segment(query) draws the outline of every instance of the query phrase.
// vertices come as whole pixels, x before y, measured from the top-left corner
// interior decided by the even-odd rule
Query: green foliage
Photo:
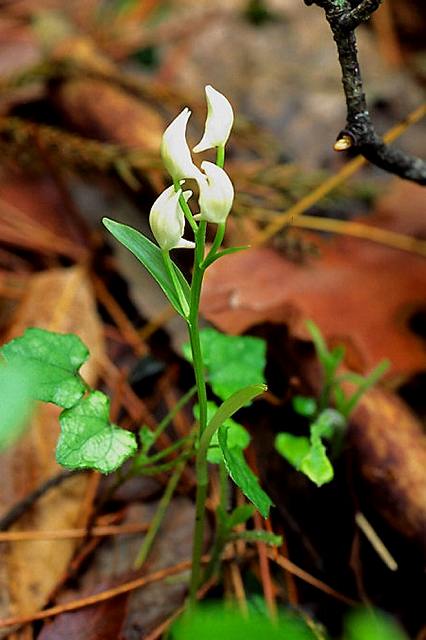
[[[292,402],[294,411],[300,415],[306,417],[310,417],[314,416],[317,412],[317,403],[315,399],[311,397],[297,395],[293,397]]]
[[[231,529],[240,524],[244,524],[254,513],[254,509],[253,505],[244,504],[236,507],[227,517],[227,526]]]
[[[345,421],[343,416],[333,409],[325,409],[310,426],[310,439],[303,436],[297,436],[287,433],[278,434],[275,441],[275,446],[279,453],[293,466],[304,473],[318,486],[322,485],[332,480],[334,474],[332,465],[328,457],[322,438],[332,439],[336,431],[345,427]]]
[[[373,611],[360,609],[351,612],[346,620],[345,629],[345,640],[408,640],[407,636],[391,617],[377,610]]]
[[[290,614],[281,614],[277,621],[252,612],[248,617],[239,611],[219,605],[203,605],[182,616],[172,628],[172,640],[187,640],[191,639],[202,640],[236,640],[240,638],[247,640],[258,640],[262,638],[268,638],[268,640],[314,640],[315,637],[307,625],[295,616]]]
[[[228,448],[239,447],[244,450],[250,443],[250,435],[246,429],[240,424],[235,421],[231,418],[227,418],[223,423],[224,426],[228,428]],[[208,451],[207,458],[210,463],[218,464],[224,460],[219,446],[217,429],[211,438]],[[207,419],[209,423],[213,417],[219,408],[214,402],[210,401],[207,404]],[[195,405],[194,410],[194,414],[197,419],[199,419],[199,406]]]
[[[298,436],[285,432],[277,434],[275,441],[275,446],[278,452],[293,466],[299,471],[303,460],[307,456],[310,450],[310,439],[304,436]]]
[[[309,319],[306,324],[312,338],[323,372],[323,387],[318,400],[304,396],[294,396],[293,407],[297,414],[310,419],[310,437],[295,435],[283,432],[276,435],[275,448],[293,467],[306,474],[318,487],[332,480],[334,475],[333,467],[322,439],[326,438],[333,441],[334,451],[338,451],[349,416],[365,391],[373,386],[387,370],[390,364],[384,360],[366,377],[356,374],[350,373],[337,377],[337,371],[344,357],[344,346],[338,346],[330,351],[318,327]],[[342,386],[344,381],[352,383],[357,387],[352,395],[347,396]],[[333,401],[336,409],[329,408]]]
[[[103,218],[103,223],[113,236],[131,252],[143,265],[161,288],[174,308],[181,316],[186,317],[185,311],[182,307],[179,297],[169,272],[165,265],[161,249],[138,231],[128,226],[107,218]],[[188,305],[190,298],[190,288],[183,274],[174,263],[171,263]]]
[[[30,416],[33,403],[31,395],[31,387],[33,382],[28,374],[21,364],[15,362],[11,364],[0,366],[0,451],[11,445],[22,433]]]
[[[313,321],[309,320],[305,323],[313,340],[317,355],[323,370],[324,382],[319,404],[319,412],[334,403],[338,412],[340,412],[347,420],[362,396],[368,389],[375,385],[388,369],[390,365],[389,361],[385,360],[379,363],[373,371],[368,376],[362,376],[358,374],[352,373],[345,374],[340,377],[336,376],[337,369],[343,360],[345,352],[344,347],[340,345],[330,351],[327,346],[318,326]],[[351,382],[357,387],[352,395],[347,396],[342,387],[341,383],[347,381]]]
[[[58,463],[70,469],[92,468],[107,473],[117,469],[137,448],[134,435],[109,423],[109,400],[102,392],[92,391],[85,395],[89,388],[77,372],[89,355],[88,349],[75,334],[61,334],[37,328],[30,328],[21,336],[4,345],[0,351],[7,364],[0,369],[0,386],[6,397],[0,399],[2,412],[6,419],[1,423],[0,445],[7,442],[16,435],[15,431],[25,419],[32,401],[37,400],[54,403],[64,409],[60,415],[61,434],[58,441],[56,455]]]
[[[262,542],[269,545],[274,546],[278,546],[282,544],[282,537],[280,536],[264,530],[249,530],[245,531],[237,532],[231,535],[231,539],[239,539],[244,540],[250,542]]]
[[[247,464],[242,451],[239,447],[229,448],[227,442],[227,434],[228,430],[225,426],[221,426],[219,430],[218,438],[227,470],[231,478],[244,494],[255,506],[264,518],[268,517],[270,507],[274,505],[267,494],[261,489],[258,479]]]
[[[109,473],[115,470],[129,457],[135,453],[137,447],[134,435],[128,431],[111,424],[109,420],[109,398],[97,390],[82,399],[73,407],[62,412],[60,416],[61,434],[57,446],[56,456],[59,463],[65,467],[73,469],[96,469],[103,473]]]
[[[203,361],[208,374],[208,381],[214,393],[223,400],[239,389],[252,384],[265,383],[264,372],[266,361],[266,345],[264,340],[250,336],[230,336],[222,333],[212,328],[204,328],[200,333]],[[189,343],[183,347],[185,357],[191,361],[191,353]]]
[[[46,402],[51,402],[63,408],[70,408],[81,398],[86,389],[86,385],[77,372],[82,364],[87,360],[89,353],[87,348],[77,336],[72,334],[60,334],[37,328],[30,328],[21,336],[6,344],[0,349],[0,353],[7,363],[20,367],[26,371],[30,385],[30,394],[32,398]]]
[[[312,481],[318,486],[320,486],[332,480],[334,476],[334,472],[333,467],[327,455],[325,446],[323,445],[320,435],[311,433],[311,441],[309,450],[300,463],[300,470]]]

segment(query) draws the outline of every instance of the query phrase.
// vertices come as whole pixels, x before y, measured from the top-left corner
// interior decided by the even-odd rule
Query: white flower
[[[211,162],[204,161],[201,166],[205,173],[204,179],[198,182],[200,193],[199,198],[200,214],[198,215],[199,219],[218,224],[225,221],[232,207],[234,196],[234,189],[231,181],[228,175],[223,169]]]
[[[225,145],[229,137],[233,125],[234,117],[232,106],[225,96],[208,84],[205,88],[208,109],[204,133],[202,139],[192,150],[196,153],[201,152],[208,149]]]
[[[191,153],[186,140],[186,128],[191,112],[188,108],[185,108],[171,123],[164,132],[161,145],[161,156],[165,167],[173,179],[175,181],[189,178],[200,179],[201,172],[195,165],[192,160]]]
[[[177,193],[172,185],[163,191],[153,204],[150,212],[149,221],[153,235],[158,243],[162,250],[170,250],[174,248],[194,248],[195,244],[183,238],[185,222],[184,214],[179,204],[179,198],[182,193],[181,188]],[[186,201],[191,197],[192,191],[185,191],[183,195]]]

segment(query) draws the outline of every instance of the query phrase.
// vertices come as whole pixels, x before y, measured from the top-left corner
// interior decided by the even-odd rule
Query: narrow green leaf
[[[229,418],[224,421],[224,425],[229,428],[228,437],[228,446],[231,448],[237,446],[244,449],[250,444],[250,435],[246,429],[240,424],[235,421],[231,418]],[[224,460],[218,442],[217,429],[211,438],[207,456],[208,461],[213,464],[218,464]],[[214,402],[210,401],[207,404],[207,422],[211,421],[218,409],[218,407]],[[199,406],[197,403],[194,407],[194,416],[198,421],[199,417]]]
[[[275,441],[275,446],[278,452],[294,467],[298,470],[300,469],[302,462],[305,457],[309,452],[311,447],[309,439],[303,436],[297,436],[284,432],[277,435]]]
[[[208,267],[221,257],[245,250],[250,248],[250,245],[243,245],[245,246],[230,247],[220,251],[213,256],[206,258],[204,265],[205,269]]]
[[[282,536],[274,534],[270,532],[262,530],[253,530],[249,531],[234,532],[229,538],[235,540],[239,539],[251,542],[263,542],[269,545],[275,546],[279,546],[283,543]]]
[[[236,391],[249,385],[265,383],[264,371],[266,363],[266,344],[264,340],[253,336],[230,336],[217,331],[212,328],[205,328],[200,332],[203,360],[208,373],[208,381],[214,393],[223,400],[227,398]],[[191,359],[190,345],[184,345],[184,354],[187,359]]]
[[[345,353],[345,349],[343,345],[339,345],[330,352],[318,326],[311,320],[307,320],[306,325],[314,343],[317,355],[326,373],[326,377],[331,380],[337,368],[344,358]]]
[[[330,357],[330,353],[327,346],[325,341],[319,328],[312,320],[306,320],[306,326],[310,334],[316,350],[318,357],[322,364],[328,361]]]
[[[267,494],[261,489],[258,479],[247,464],[241,449],[237,448],[230,449],[227,444],[227,428],[222,426],[219,430],[219,442],[226,467],[231,478],[244,494],[254,505],[265,519],[268,517],[270,507],[274,505]]]
[[[379,380],[390,367],[390,362],[387,360],[383,360],[377,365],[369,375],[364,378],[355,392],[347,401],[344,407],[343,413],[347,418],[356,406],[364,393],[378,382]]]
[[[236,507],[229,515],[227,521],[227,526],[231,529],[236,526],[240,524],[244,524],[249,518],[253,516],[255,510],[253,506],[254,505],[244,504]]]
[[[165,266],[162,255],[161,249],[137,230],[108,218],[103,218],[103,223],[113,236],[131,252],[143,265],[159,285],[172,305],[179,314],[185,317],[185,314],[180,302],[171,278]],[[183,293],[189,305],[190,299],[190,287],[184,276],[177,266],[173,263],[176,275],[181,285]]]
[[[136,452],[137,447],[135,435],[110,423],[109,418],[110,403],[108,397],[97,390],[82,399],[73,407],[62,412],[60,416],[61,434],[57,445],[56,456],[58,463],[67,468],[74,469],[95,469],[103,473],[109,473],[120,467],[125,460]]]
[[[211,440],[214,434],[224,422],[235,414],[239,409],[245,405],[255,397],[259,395],[267,389],[266,385],[260,384],[251,385],[234,393],[231,397],[227,398],[217,410],[213,417],[208,423],[206,428],[200,439],[199,450],[203,449],[207,452]]]
[[[86,385],[77,372],[88,357],[89,351],[80,339],[75,334],[60,334],[37,328],[28,328],[23,335],[6,344],[0,349],[0,353],[9,364],[15,364],[22,367],[27,373],[30,381],[30,394],[32,398],[46,402],[51,402],[61,407],[66,408],[72,407],[82,396],[86,389]]]
[[[143,425],[139,431],[139,436],[141,443],[142,447],[142,451],[145,452],[152,446],[155,441],[155,434],[147,425]]]

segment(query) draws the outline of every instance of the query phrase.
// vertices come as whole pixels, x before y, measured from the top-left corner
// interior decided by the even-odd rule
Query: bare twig
[[[398,149],[388,146],[376,132],[369,113],[359,66],[356,38],[354,30],[362,22],[366,21],[379,6],[381,0],[362,0],[353,8],[349,0],[305,0],[305,4],[315,4],[324,9],[326,17],[332,31],[337,48],[339,60],[342,71],[342,83],[346,99],[347,111],[347,120],[345,129],[340,132],[335,148],[341,150],[351,147],[355,149],[369,161],[382,169],[406,179],[414,181],[420,184],[426,184],[426,163],[423,159],[412,156]]]
[[[336,174],[331,176],[314,189],[299,200],[282,213],[274,217],[274,219],[250,241],[251,246],[258,246],[265,243],[283,228],[293,223],[295,219],[317,203],[319,200],[327,195],[346,180],[357,172],[366,162],[365,158],[361,156],[357,156],[344,165]],[[421,120],[426,114],[426,104],[423,104],[410,113],[404,121],[394,126],[385,134],[384,138],[385,142],[392,142],[405,132],[407,128]]]

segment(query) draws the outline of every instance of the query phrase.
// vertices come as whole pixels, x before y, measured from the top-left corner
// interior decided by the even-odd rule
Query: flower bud
[[[162,250],[170,250],[174,248],[194,248],[195,244],[183,238],[185,222],[184,214],[179,204],[179,198],[182,193],[181,189],[176,192],[173,185],[162,192],[153,204],[150,212],[149,221],[153,235]],[[186,201],[191,197],[192,191],[185,191],[183,194]]]
[[[234,191],[232,183],[228,175],[223,169],[211,162],[204,161],[201,166],[205,173],[204,179],[198,182],[200,191],[199,200],[200,212],[199,219],[218,224],[224,223],[232,207],[234,196]]]
[[[192,150],[196,153],[201,152],[211,148],[224,146],[228,139],[233,125],[234,117],[232,106],[225,96],[208,84],[205,88],[208,109],[204,133],[202,139]]]
[[[165,167],[173,179],[173,181],[179,181],[183,179],[190,178],[199,179],[201,172],[193,163],[190,151],[186,139],[186,128],[191,112],[187,107],[169,124],[162,137],[161,150],[161,156]]]

